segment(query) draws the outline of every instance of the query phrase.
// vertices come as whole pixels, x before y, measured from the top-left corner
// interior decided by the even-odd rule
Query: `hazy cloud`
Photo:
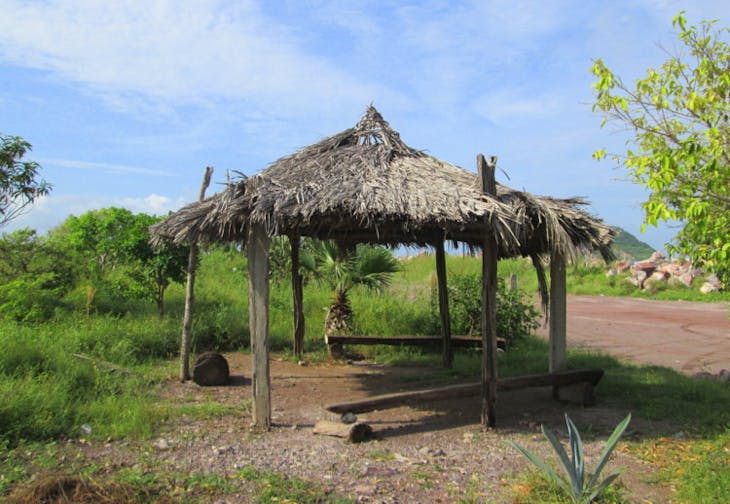
[[[137,174],[158,176],[171,177],[177,176],[177,174],[167,171],[124,165],[101,162],[92,162],[76,160],[72,160],[48,158],[43,158],[38,161],[43,165],[89,170],[97,170],[114,173],[127,174]]]
[[[291,30],[264,15],[254,1],[232,2],[213,1],[183,2],[158,0],[144,3],[119,1],[35,2],[31,3],[7,0],[2,7],[4,14],[0,19],[0,53],[5,60],[17,65],[50,71],[70,81],[86,85],[103,95],[111,104],[150,97],[156,100],[202,104],[221,99],[241,99],[276,109],[347,102],[354,98],[361,101],[371,99],[376,87],[357,82],[322,58],[301,50],[302,42]]]
[[[183,197],[171,198],[155,194],[139,197],[123,197],[103,196],[84,194],[53,194],[39,198],[25,213],[0,230],[0,232],[7,232],[28,227],[36,230],[41,234],[61,224],[68,215],[80,215],[88,211],[114,206],[125,208],[135,213],[144,213],[152,215],[164,215],[171,211],[177,210],[188,202]]]

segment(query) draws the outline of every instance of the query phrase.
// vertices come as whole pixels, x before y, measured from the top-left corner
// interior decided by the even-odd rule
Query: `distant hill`
[[[618,233],[613,243],[613,249],[617,257],[620,257],[626,255],[634,259],[642,259],[647,258],[655,251],[652,247],[646,243],[639,240],[634,236],[628,232],[620,228],[616,227],[615,229]]]

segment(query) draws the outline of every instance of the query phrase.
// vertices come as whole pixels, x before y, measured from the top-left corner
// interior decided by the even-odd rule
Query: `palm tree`
[[[325,336],[350,333],[353,328],[353,311],[349,301],[348,294],[352,288],[358,285],[380,292],[389,286],[393,274],[400,270],[400,264],[390,251],[382,247],[363,245],[348,250],[338,246],[334,241],[312,241],[311,252],[316,264],[316,275],[319,280],[327,284],[333,291],[333,301],[329,308],[325,322]],[[334,354],[341,353],[341,348],[331,344],[330,351]]]

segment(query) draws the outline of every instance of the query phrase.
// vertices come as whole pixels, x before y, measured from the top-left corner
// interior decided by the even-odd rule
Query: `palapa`
[[[436,246],[440,293],[446,292],[443,241],[462,242],[472,248],[489,250],[496,243],[494,253],[484,255],[484,288],[488,301],[483,301],[482,346],[485,357],[482,364],[482,421],[493,427],[496,374],[496,340],[494,296],[497,257],[530,256],[536,268],[544,302],[548,303],[544,267],[549,257],[553,279],[551,291],[563,300],[552,313],[559,323],[551,324],[551,372],[564,366],[565,344],[564,307],[565,261],[581,251],[597,252],[609,259],[614,231],[581,208],[585,203],[581,198],[560,199],[536,196],[497,184],[496,194],[488,194],[480,176],[407,146],[373,106],[369,107],[358,125],[285,157],[250,178],[243,176],[212,197],[185,207],[150,228],[153,242],[170,240],[180,243],[248,242],[249,248],[249,298],[254,371],[253,375],[254,423],[262,427],[270,424],[270,409],[268,359],[268,277],[266,236],[289,236],[295,244],[300,236],[335,240],[344,246],[363,242],[391,245],[429,245]],[[448,366],[450,347],[449,323],[443,323],[444,361]],[[442,321],[448,321],[448,304],[440,303]],[[264,310],[264,317],[254,317],[257,310]]]
[[[501,257],[541,255],[557,251],[570,258],[580,251],[598,251],[608,259],[613,233],[609,227],[580,208],[585,202],[579,198],[561,199],[536,196],[497,184],[497,199],[484,194],[476,174],[407,146],[374,107],[370,106],[358,125],[278,160],[258,174],[229,183],[223,191],[203,201],[186,206],[150,228],[153,241],[197,242],[204,243],[244,241],[249,223],[263,223],[270,235],[298,235],[349,242],[365,242],[392,245],[430,245],[446,239],[479,248],[485,231],[494,232],[498,240]]]

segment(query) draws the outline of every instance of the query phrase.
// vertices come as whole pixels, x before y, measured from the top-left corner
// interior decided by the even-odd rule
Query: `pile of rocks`
[[[626,279],[640,289],[648,289],[657,284],[665,282],[680,284],[691,287],[695,279],[705,275],[704,271],[694,268],[689,260],[679,260],[669,261],[662,253],[657,251],[652,254],[648,259],[635,262],[624,260],[615,262],[606,273],[607,278],[627,272],[631,275]],[[722,284],[715,274],[711,274],[699,289],[703,293],[716,292],[722,290]]]

